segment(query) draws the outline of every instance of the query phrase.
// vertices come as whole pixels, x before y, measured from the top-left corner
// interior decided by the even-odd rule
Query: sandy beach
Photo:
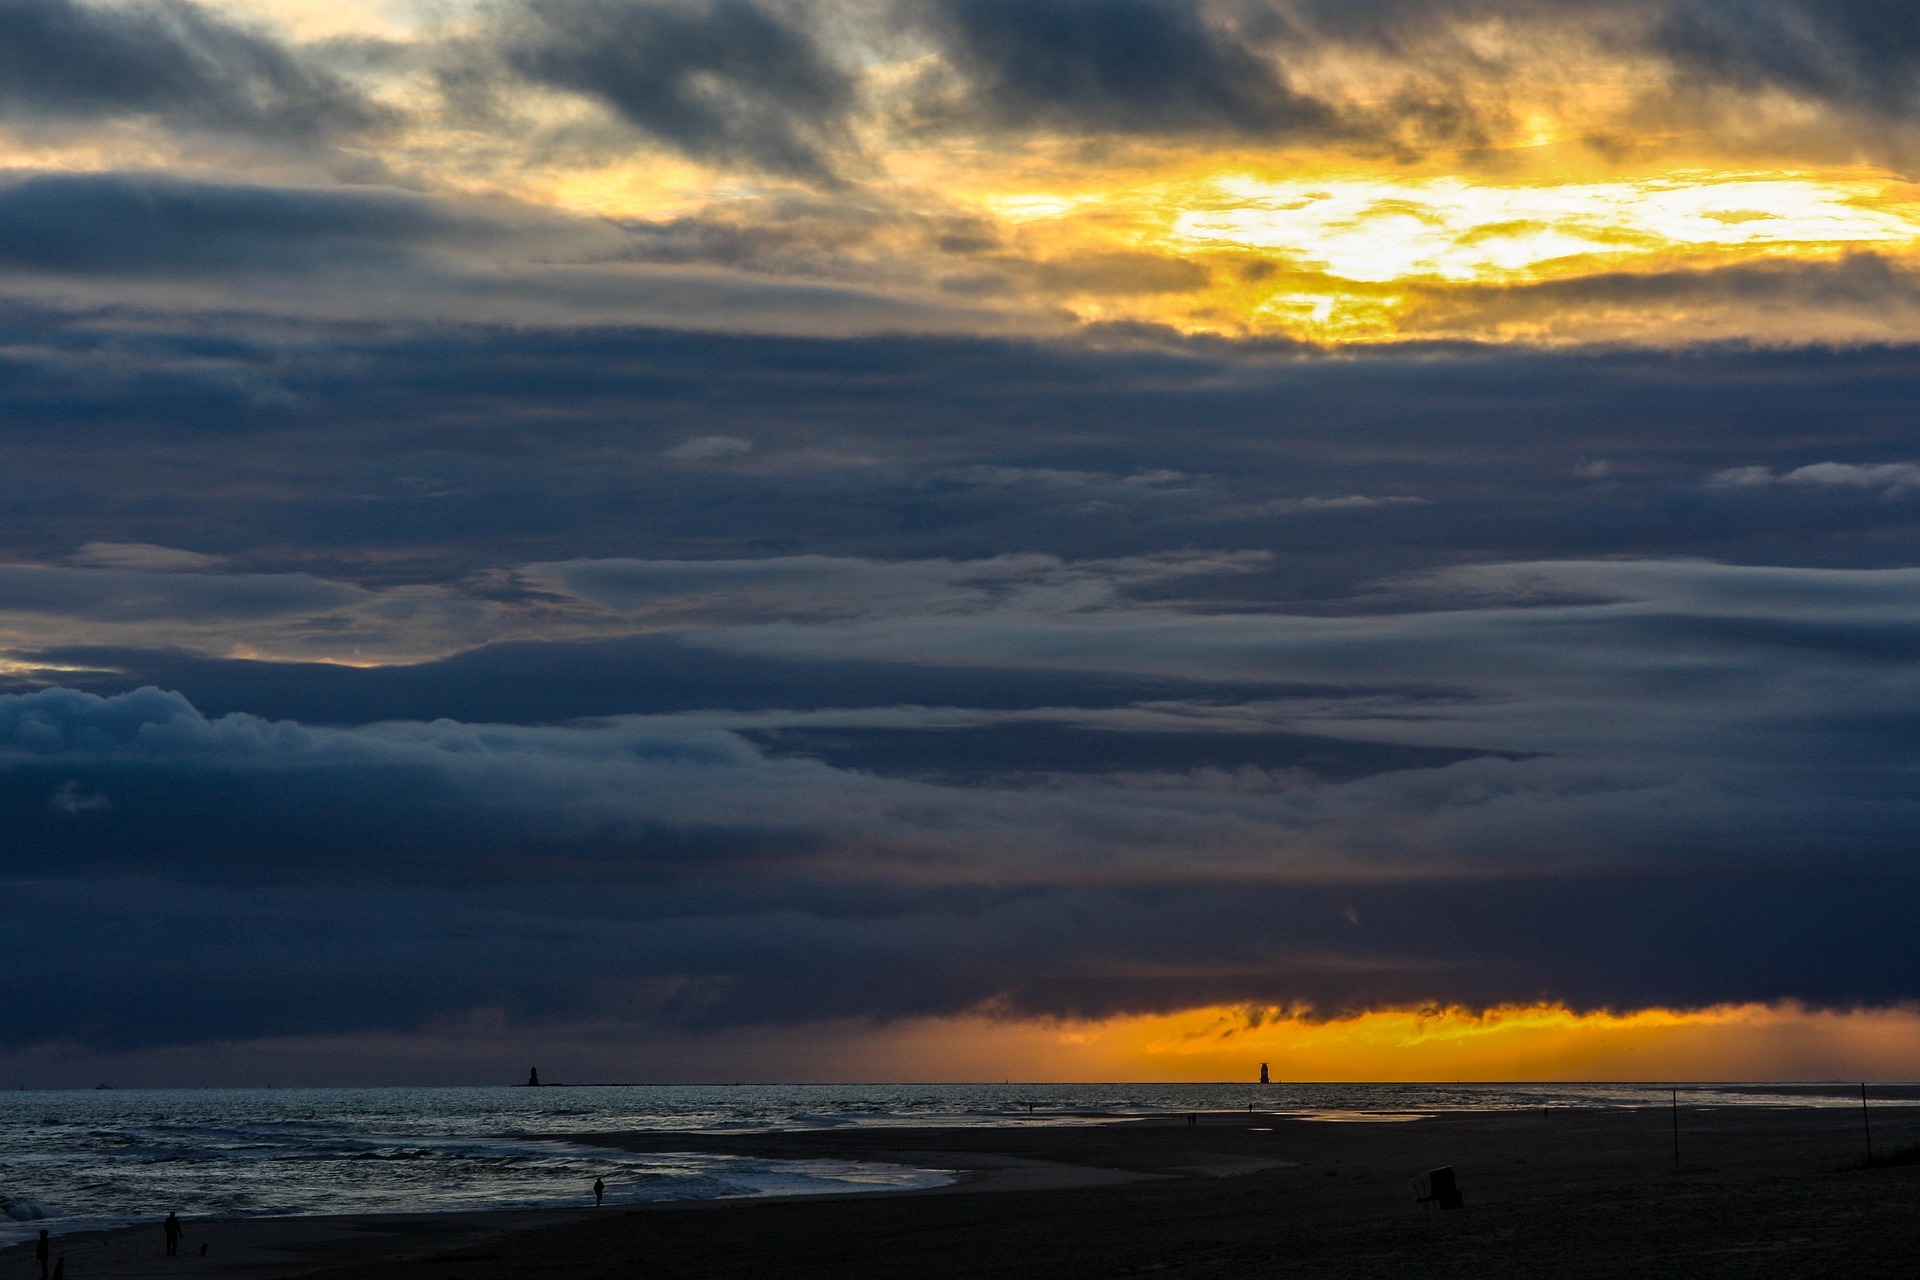
[[[592,1141],[625,1149],[867,1159],[955,1170],[954,1185],[931,1191],[662,1204],[604,1209],[188,1221],[181,1257],[165,1258],[158,1226],[57,1237],[68,1280],[325,1276],[329,1279],[512,1280],[531,1276],[607,1277],[1097,1277],[1626,1276],[1909,1276],[1920,1258],[1920,1165],[1858,1169],[1863,1143],[1857,1110],[1682,1107],[1679,1164],[1667,1110],[1446,1114],[1402,1122],[1329,1122],[1244,1112],[1098,1124],[981,1128],[877,1128],[739,1135],[605,1134]],[[1407,1177],[1440,1165],[1456,1168],[1466,1207],[1446,1214],[1416,1207]],[[1877,1107],[1872,1118],[1878,1151],[1920,1142],[1920,1107]],[[0,1253],[0,1280],[37,1277],[29,1245]]]

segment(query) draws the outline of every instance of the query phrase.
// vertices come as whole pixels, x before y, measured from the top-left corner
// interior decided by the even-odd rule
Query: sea
[[[1441,1112],[1561,1108],[1630,1108],[1669,1104],[1667,1084],[1012,1084],[997,1085],[570,1086],[441,1088],[117,1089],[0,1092],[0,1246],[31,1237],[42,1227],[57,1234],[154,1220],[171,1211],[193,1218],[584,1206],[598,1177],[611,1203],[924,1189],[953,1181],[950,1170],[828,1159],[780,1160],[702,1153],[625,1153],[580,1142],[583,1135],[641,1130],[689,1134],[820,1129],[844,1126],[973,1126],[1112,1123],[1193,1112],[1263,1111],[1334,1123],[1410,1123]],[[1688,1106],[1860,1106],[1856,1085],[1691,1084],[1680,1086]],[[1920,1088],[1875,1086],[1889,1100],[1913,1101]]]

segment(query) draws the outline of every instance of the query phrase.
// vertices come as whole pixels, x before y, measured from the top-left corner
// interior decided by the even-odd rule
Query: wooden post
[[[1872,1152],[1870,1122],[1867,1097],[1867,1085],[1863,1082],[1860,1087],[1863,1122],[1863,1130],[1865,1137],[1866,1155],[1867,1165],[1871,1166],[1873,1158]]]

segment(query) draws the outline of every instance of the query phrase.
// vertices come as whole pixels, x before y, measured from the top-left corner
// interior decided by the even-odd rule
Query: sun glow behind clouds
[[[1352,281],[1433,280],[1455,282],[1537,278],[1570,258],[1630,259],[1650,254],[1804,251],[1887,244],[1911,245],[1920,235],[1920,204],[1876,208],[1883,186],[1864,181],[1824,182],[1808,178],[1694,174],[1640,182],[1608,182],[1526,187],[1477,186],[1455,177],[1408,184],[1379,179],[1270,182],[1241,177],[1218,179],[1216,207],[1179,213],[1170,227],[1175,241],[1200,246],[1281,251],[1298,263]]]
[[[1501,185],[1454,176],[1399,178],[1361,172],[1307,177],[1265,177],[1231,172],[1096,193],[1030,191],[984,198],[982,207],[1037,252],[1062,255],[1117,249],[1177,258],[1209,268],[1208,281],[1189,291],[1130,297],[1080,297],[1072,305],[1083,320],[1146,319],[1189,331],[1276,332],[1318,341],[1360,342],[1454,335],[1423,330],[1452,295],[1610,275],[1702,270],[1761,261],[1828,262],[1863,251],[1905,261],[1920,247],[1920,203],[1905,186],[1877,173],[1683,171],[1630,179]]]
[[[1456,1008],[1381,1010],[1318,1022],[1266,1007],[1223,1007],[1092,1021],[1004,1022],[984,1018],[924,1023],[871,1042],[865,1051],[899,1070],[932,1072],[923,1078],[1025,1078],[1037,1080],[1251,1080],[1265,1061],[1277,1078],[1301,1081],[1663,1079],[1749,1080],[1847,1078],[1910,1079],[1920,1072],[1920,1009],[1813,1011],[1794,1005],[1738,1004],[1703,1009],[1576,1013],[1563,1006],[1543,1004],[1473,1012]]]
[[[788,102],[763,74],[707,66],[726,23],[681,50],[665,33],[720,12],[705,5],[589,4],[534,7],[450,0],[208,0],[249,40],[275,40],[332,95],[365,101],[296,148],[269,136],[259,149],[193,115],[124,104],[109,125],[50,128],[27,114],[0,123],[0,179],[29,179],[42,171],[167,173],[240,185],[389,183],[485,221],[513,201],[584,224],[569,249],[537,236],[418,255],[422,276],[454,266],[468,273],[446,288],[408,290],[409,303],[471,319],[475,282],[526,288],[559,315],[788,332],[794,307],[827,308],[814,284],[845,290],[843,327],[1059,334],[1093,322],[1138,322],[1194,333],[1358,344],[1430,339],[1543,344],[1914,341],[1920,323],[1920,192],[1894,177],[1906,154],[1844,139],[1849,119],[1782,92],[1690,94],[1699,70],[1604,14],[1439,15],[1411,45],[1301,34],[1271,42],[1222,26],[1219,39],[1245,40],[1341,127],[1260,128],[1253,117],[1118,118],[1068,84],[1022,90],[1060,110],[1012,111],[981,57],[912,23],[877,40],[857,35],[891,10],[761,6],[775,26],[794,19],[793,49],[812,49],[824,88]],[[673,20],[579,43],[539,44],[570,24],[595,33],[617,16],[661,10]],[[1473,128],[1455,137],[1398,104],[1450,100]],[[810,164],[784,165],[761,144],[791,128]],[[617,77],[595,71],[600,43],[639,52]],[[228,283],[194,278],[194,297],[231,303]],[[702,290],[712,307],[662,305],[661,296]],[[358,289],[324,291],[328,309],[355,308]],[[92,306],[105,287],[89,275],[72,292]],[[309,109],[290,100],[275,109],[297,124]],[[30,271],[36,296],[63,289]],[[1750,266],[1730,287],[1712,272]]]
[[[812,285],[846,290],[833,332],[912,329],[1058,335],[1088,322],[1141,322],[1186,332],[1359,344],[1426,339],[1552,344],[1839,343],[1920,339],[1920,197],[1894,174],[1908,168],[1913,139],[1861,113],[1850,91],[1827,101],[1789,74],[1797,41],[1846,34],[1813,19],[1804,33],[1758,31],[1757,52],[1775,35],[1785,43],[1744,75],[1718,76],[1637,6],[1425,6],[1432,12],[1329,22],[1311,5],[1281,23],[1241,24],[1217,7],[1072,5],[1035,27],[925,22],[914,5],[500,4],[487,0],[203,0],[232,30],[205,50],[208,102],[251,83],[266,115],[228,127],[197,110],[81,94],[58,128],[38,107],[0,120],[0,180],[48,171],[166,173],[239,185],[389,184],[490,219],[511,200],[584,223],[573,249],[520,239],[417,256],[422,278],[454,265],[463,278],[405,292],[412,306],[470,320],[478,285],[524,289],[551,310],[513,304],[516,323],[538,314],[784,332],[830,306]],[[1135,21],[1192,36],[1126,104],[1106,37]],[[189,282],[195,302],[252,307],[276,292],[334,314],[361,306],[358,288],[242,289],[200,276]],[[802,74],[772,75],[736,17],[752,8]],[[216,61],[271,47],[300,73],[286,83]],[[70,287],[83,306],[151,283],[104,284],[95,272]],[[69,288],[36,268],[22,288],[42,297]],[[1063,67],[1054,84],[1022,79],[1027,65]],[[1215,83],[1227,66],[1242,68],[1245,83]],[[710,307],[662,303],[697,291]]]

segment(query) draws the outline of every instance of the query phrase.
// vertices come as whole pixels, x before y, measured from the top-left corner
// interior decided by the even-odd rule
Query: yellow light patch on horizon
[[[45,173],[78,174],[135,171],[165,172],[178,163],[180,150],[153,133],[137,125],[123,129],[102,130],[84,137],[65,135],[54,138],[24,138],[0,128],[0,180],[26,178]]]
[[[397,660],[391,657],[365,658],[359,656],[343,657],[335,655],[310,655],[288,656],[273,651],[242,643],[235,643],[228,648],[227,655],[230,660],[269,664],[273,663],[341,667],[364,670],[413,665],[403,660]]]
[[[405,40],[432,24],[443,23],[462,6],[448,0],[212,0],[210,6],[245,22],[266,22],[279,26],[300,41],[357,36]],[[465,6],[477,12],[478,3]]]
[[[1378,179],[1272,182],[1243,177],[1217,178],[1211,207],[1182,211],[1171,220],[1171,240],[1194,247],[1275,250],[1300,265],[1348,280],[1373,283],[1401,281],[1481,282],[1540,278],[1549,264],[1577,258],[1623,259],[1676,252],[1729,256],[1860,247],[1911,247],[1920,242],[1920,203],[1887,201],[1885,183],[1778,176],[1677,175],[1661,179],[1514,187],[1481,186],[1454,177],[1409,183]]]
[[[0,654],[0,677],[34,682],[52,673],[93,673],[109,669],[100,667],[36,660],[24,660]]]
[[[999,1020],[984,1016],[920,1022],[875,1035],[862,1052],[902,1071],[933,1070],[926,1078],[1022,1078],[1030,1080],[1253,1081],[1263,1061],[1280,1081],[1559,1080],[1910,1078],[1920,1069],[1920,1009],[1906,1007],[1845,1011],[1813,1011],[1794,1005],[1736,1004],[1699,1009],[1577,1013],[1556,1004],[1501,1007],[1477,1013],[1459,1009],[1388,1009],[1317,1022],[1266,1007],[1212,1007],[1171,1014],[1074,1021]]]
[[[715,190],[719,183],[710,170],[695,163],[672,157],[650,157],[645,164],[623,163],[586,168],[526,169],[516,176],[519,196],[571,213],[613,218],[658,221],[726,204],[725,193]]]
[[[1457,291],[1524,286],[1606,275],[1702,270],[1760,261],[1830,262],[1863,250],[1898,259],[1920,257],[1920,202],[1911,188],[1881,173],[1725,172],[1686,170],[1633,178],[1501,184],[1455,176],[1391,177],[1353,172],[1282,178],[1230,172],[1097,191],[1075,184],[976,197],[974,206],[1026,252],[1045,261],[1120,249],[1204,265],[1210,273],[1206,287],[1142,300],[1082,295],[1068,304],[1083,319],[1140,319],[1188,331],[1276,333],[1318,341],[1364,343],[1423,336],[1514,337],[1485,328],[1459,333],[1431,327],[1450,315],[1444,300]],[[1616,309],[1597,318],[1616,337],[1635,323]],[[1584,319],[1572,305],[1554,329],[1577,337]],[[1646,320],[1649,337],[1679,319],[1670,306]],[[1750,320],[1720,315],[1709,324],[1737,328]]]

